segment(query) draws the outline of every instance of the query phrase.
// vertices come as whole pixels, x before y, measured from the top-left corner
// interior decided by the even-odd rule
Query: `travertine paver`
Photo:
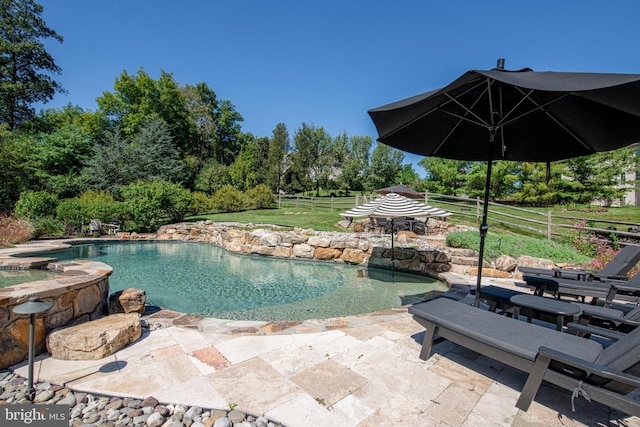
[[[291,377],[291,381],[317,400],[321,405],[329,407],[353,392],[367,383],[367,379],[344,366],[331,360],[327,360],[308,369],[303,372]]]
[[[281,375],[268,364],[258,357],[229,367],[206,376],[208,380],[227,402],[237,404],[238,407],[255,414],[262,414],[289,401],[297,395],[304,392],[294,383]]]
[[[640,419],[618,414],[599,404],[576,400],[576,413],[571,411],[571,393],[545,383],[527,413],[515,408],[515,402],[526,379],[526,374],[447,341],[435,345],[432,357],[425,361],[418,358],[424,331],[407,313],[395,313],[382,323],[379,316],[359,316],[357,322],[336,322],[352,325],[343,329],[332,329],[333,321],[308,322],[313,333],[300,333],[302,325],[265,335],[252,328],[252,332],[245,334],[228,328],[229,321],[206,321],[207,327],[200,329],[170,326],[145,332],[140,340],[109,357],[98,361],[63,361],[45,357],[38,358],[36,369],[40,380],[69,385],[83,391],[139,397],[153,396],[162,402],[221,408],[233,403],[243,410],[281,422],[289,427],[326,426],[364,427],[397,426],[420,427],[426,426],[501,427],[557,426],[562,427],[609,425],[613,426],[640,427]],[[16,372],[26,377],[26,365],[16,368]]]

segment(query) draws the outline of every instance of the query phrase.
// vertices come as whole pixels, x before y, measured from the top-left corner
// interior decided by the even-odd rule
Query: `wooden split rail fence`
[[[640,244],[640,224],[636,223],[598,219],[587,219],[577,216],[553,214],[551,210],[539,210],[523,208],[489,201],[489,225],[499,225],[510,230],[527,234],[542,235],[549,239],[560,236],[567,230],[591,232],[604,239],[615,240],[621,244]],[[277,195],[278,207],[291,207],[313,209],[328,209],[340,211],[345,211],[374,199],[376,194],[348,197],[322,197]],[[483,203],[483,199],[444,195],[433,193],[425,193],[425,202],[435,207],[448,210],[454,214],[464,217],[468,222],[479,224],[481,219]]]

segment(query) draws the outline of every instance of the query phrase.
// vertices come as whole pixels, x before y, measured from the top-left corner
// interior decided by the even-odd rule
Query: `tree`
[[[199,173],[195,182],[195,189],[203,192],[211,196],[220,188],[231,183],[231,179],[229,175],[229,167],[221,164],[214,160],[210,160],[202,169]]]
[[[90,136],[74,125],[64,125],[49,133],[38,133],[35,138],[35,159],[38,164],[38,176],[41,188],[51,191],[62,198],[75,196],[83,192],[86,186],[82,174],[83,169],[93,155],[93,148]]]
[[[371,137],[367,136],[353,136],[348,139],[345,133],[335,139],[346,141],[342,143],[346,145],[346,157],[340,161],[341,171],[338,181],[341,189],[342,187],[348,197],[348,190],[360,191],[364,190],[364,183],[369,163],[369,154],[372,143]]]
[[[594,199],[602,201],[605,205],[609,205],[613,200],[622,198],[631,183],[624,180],[624,175],[634,168],[637,160],[635,148],[623,148],[621,149],[570,159],[563,162],[565,169],[562,180],[560,200],[564,202],[583,203],[591,203]]]
[[[233,185],[242,192],[257,185],[258,183],[258,173],[260,156],[258,154],[258,145],[255,139],[252,139],[244,145],[242,150],[233,163],[229,168],[229,174]]]
[[[510,199],[522,205],[529,205],[548,206],[556,203],[559,196],[559,186],[564,169],[564,165],[560,162],[555,162],[550,164],[550,169],[547,171],[547,165],[543,163],[532,163],[524,162],[518,164],[518,168],[514,172],[518,177],[514,186],[514,191]]]
[[[218,100],[215,92],[204,83],[199,83],[194,86],[186,84],[182,90],[185,97],[187,110],[191,121],[195,124],[196,140],[192,142],[187,152],[201,159],[215,159],[218,163],[229,166],[240,152],[241,146],[240,136],[241,132],[239,122],[243,121],[242,117],[235,109],[231,102],[224,100]]]
[[[332,144],[332,138],[325,131],[322,127],[302,123],[301,127],[297,130],[294,136],[294,144],[296,152],[293,158],[293,167],[297,174],[298,179],[305,189],[313,186],[318,196],[320,188],[326,187],[329,177],[335,164],[335,154]]]
[[[38,165],[35,159],[35,146],[32,135],[17,131],[9,131],[7,125],[0,125],[0,183],[0,213],[7,213],[12,211],[22,192],[31,189],[38,189],[37,185]]]
[[[150,181],[157,180],[176,182],[181,175],[182,167],[178,151],[174,148],[167,125],[159,120],[152,120],[142,126],[138,135],[130,142],[117,130],[108,135],[106,143],[95,148],[96,153],[89,163],[85,171],[93,188],[99,190],[106,190],[118,196],[120,187],[142,180]]]
[[[420,177],[414,169],[412,164],[404,164],[400,172],[400,182],[412,188],[419,186],[421,183]]]
[[[172,74],[161,70],[158,80],[153,79],[141,68],[136,75],[129,75],[125,70],[116,81],[113,93],[105,92],[96,101],[101,111],[118,127],[125,138],[131,139],[135,137],[144,125],[153,120],[161,120],[167,125],[167,129],[177,149],[183,154],[191,154],[191,149],[196,139],[194,122],[190,119],[185,96]]]
[[[273,131],[272,136],[269,140],[269,144],[266,165],[266,173],[265,182],[274,192],[278,193],[281,189],[284,173],[286,169],[286,155],[290,149],[290,142],[287,129],[285,123],[278,123]]]
[[[370,191],[377,189],[394,185],[398,183],[404,159],[404,153],[378,142],[373,152],[371,158],[371,163],[367,172],[366,185],[366,189]]]
[[[61,128],[72,126],[78,129],[90,137],[94,143],[99,143],[103,141],[106,132],[109,128],[109,123],[107,118],[103,113],[86,110],[78,106],[74,106],[68,104],[60,108],[52,108],[41,110],[30,124],[30,127],[33,132],[41,132],[50,134]]]
[[[508,200],[510,196],[514,193],[514,187],[518,180],[518,176],[516,172],[520,163],[508,161],[495,161],[492,167],[492,172],[490,181],[489,196],[490,200]],[[466,177],[465,190],[470,197],[483,197],[485,193],[486,179],[487,171],[488,167],[486,162],[473,162]]]
[[[435,193],[449,195],[456,195],[458,190],[464,186],[466,174],[469,168],[470,162],[455,160],[433,157],[425,157],[417,163],[426,170],[425,183],[427,190]]]
[[[61,70],[55,63],[54,58],[46,51],[42,39],[53,39],[61,43],[64,39],[53,30],[47,27],[45,22],[41,17],[44,8],[32,0],[0,0],[0,123],[7,123],[10,129],[16,129],[23,123],[32,119],[36,115],[32,104],[39,102],[49,102],[57,92],[64,92],[62,86],[51,78],[49,74],[59,75]]]

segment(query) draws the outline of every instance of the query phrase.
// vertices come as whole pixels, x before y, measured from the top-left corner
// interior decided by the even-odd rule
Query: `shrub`
[[[272,208],[276,201],[275,197],[272,191],[268,186],[264,184],[259,185],[246,191],[246,199],[248,204],[251,209],[261,209]]]
[[[123,187],[122,192],[124,199],[124,210],[126,218],[125,226],[128,230],[145,232],[156,231],[168,219],[173,222],[180,221],[189,213],[193,205],[193,198],[190,192],[179,185],[163,181],[156,181],[152,182],[140,182]]]
[[[192,192],[193,199],[193,203],[191,211],[191,214],[195,215],[200,214],[211,213],[214,209],[213,202],[212,198],[205,193],[200,191]]]
[[[515,257],[522,255],[551,259],[555,262],[567,262],[577,264],[583,264],[589,262],[589,257],[582,254],[577,251],[569,245],[552,241],[507,234],[488,233],[485,240],[485,248],[484,259],[494,259],[503,254],[509,255]],[[478,231],[450,232],[446,238],[446,242],[447,246],[478,250],[479,246],[480,238]]]
[[[34,227],[27,220],[8,215],[0,214],[0,247],[6,247],[27,241],[32,235],[34,231]]]
[[[243,193],[231,185],[225,185],[214,193],[212,199],[214,208],[221,212],[237,212],[245,209],[245,197]]]
[[[77,198],[67,199],[60,202],[56,210],[56,217],[62,224],[65,235],[71,235],[81,231],[84,224],[88,223],[90,221],[91,217],[85,204]]]
[[[16,204],[14,213],[16,217],[34,219],[44,217],[54,217],[56,213],[56,208],[58,204],[58,199],[56,195],[43,191],[26,191],[21,193],[20,197]]]
[[[44,237],[52,237],[59,236],[63,235],[64,231],[64,224],[56,218],[50,217],[43,217],[33,220],[32,219],[34,230],[33,237],[37,238]]]
[[[122,219],[122,203],[115,201],[112,195],[104,191],[98,191],[90,190],[83,193],[77,200],[85,207],[89,219],[98,219],[102,222],[106,223]]]

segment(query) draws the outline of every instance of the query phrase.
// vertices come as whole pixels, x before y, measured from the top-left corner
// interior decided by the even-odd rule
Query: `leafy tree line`
[[[638,149],[630,147],[566,160],[549,164],[521,162],[499,161],[493,165],[490,187],[490,199],[532,206],[548,206],[558,204],[588,204],[596,200],[608,205],[617,200],[621,200],[629,189],[635,187],[635,181],[626,180],[626,174],[637,170]],[[428,172],[425,179],[416,183],[421,190],[450,195],[467,195],[471,197],[483,196],[485,190],[487,166],[486,162],[471,162],[432,158],[423,158],[418,164]]]
[[[35,112],[34,104],[48,101],[65,90],[51,77],[62,73],[42,42],[48,38],[63,43],[63,38],[47,26],[42,18],[43,8],[32,0],[0,0],[0,183],[0,212],[32,212],[33,205],[50,207],[36,218],[58,221],[69,230],[91,213],[110,221],[110,209],[128,222],[131,228],[139,230],[155,226],[157,218],[179,220],[185,215],[210,209],[231,210],[254,206],[249,200],[258,193],[289,193],[328,190],[347,195],[352,191],[369,191],[403,182],[417,189],[450,194],[479,194],[483,190],[486,165],[430,158],[420,161],[428,176],[422,180],[410,165],[403,165],[404,154],[382,144],[374,144],[370,136],[332,135],[314,124],[303,123],[291,135],[283,123],[277,124],[269,137],[242,132],[242,116],[229,100],[220,99],[206,83],[180,85],[171,73],[161,69],[157,79],[152,78],[142,67],[133,75],[124,70],[115,81],[113,91],[105,92],[96,99],[98,107],[95,112],[71,105]],[[546,179],[545,165],[521,163],[498,163],[494,169],[491,198],[534,204],[589,200],[594,197],[615,198],[620,190],[611,186],[630,161],[626,150],[610,153],[552,165],[550,179]],[[93,198],[102,208],[93,211],[83,207]],[[154,208],[156,217],[144,217]]]

